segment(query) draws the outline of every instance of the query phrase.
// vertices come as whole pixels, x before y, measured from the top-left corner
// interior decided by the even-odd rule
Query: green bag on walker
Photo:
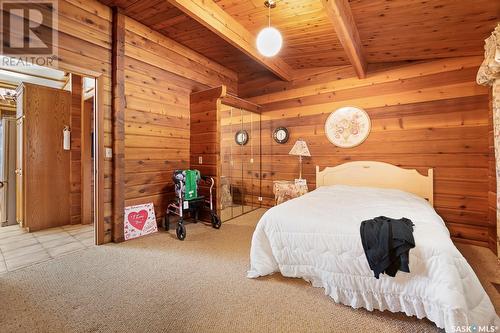
[[[184,199],[186,200],[190,200],[194,199],[198,197],[197,188],[197,182],[200,178],[200,172],[197,170],[186,170],[185,173],[185,190]]]

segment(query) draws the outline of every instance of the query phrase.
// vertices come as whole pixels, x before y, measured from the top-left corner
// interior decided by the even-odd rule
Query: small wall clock
[[[371,122],[367,113],[363,109],[348,106],[340,108],[330,114],[325,123],[325,133],[330,142],[339,147],[344,148],[351,148],[360,145],[369,135],[371,128]]]
[[[279,127],[275,129],[273,133],[273,139],[279,144],[283,144],[287,142],[289,138],[289,132],[287,128],[283,127]]]
[[[235,135],[235,141],[237,144],[242,146],[247,144],[249,139],[249,136],[247,131],[245,130],[238,130]]]

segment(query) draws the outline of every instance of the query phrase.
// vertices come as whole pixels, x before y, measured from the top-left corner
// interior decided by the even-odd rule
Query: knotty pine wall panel
[[[435,182],[435,208],[446,222],[454,240],[487,246],[492,228],[493,200],[491,166],[491,145],[488,138],[491,130],[491,122],[488,113],[488,90],[475,84],[475,76],[481,60],[477,57],[464,57],[401,65],[371,72],[365,80],[346,76],[346,69],[340,69],[338,73],[330,72],[330,81],[323,75],[312,75],[309,80],[301,78],[299,82],[279,83],[258,76],[240,85],[240,92],[244,92],[251,101],[263,105],[264,109],[262,124],[262,191],[265,205],[275,204],[271,186],[274,180],[291,180],[298,177],[299,171],[298,157],[287,155],[297,139],[302,137],[308,144],[313,157],[304,159],[303,173],[311,189],[315,189],[315,166],[334,166],[348,161],[365,160],[381,161],[407,168],[415,168],[424,174],[428,168],[434,168]],[[325,136],[324,123],[331,112],[341,106],[357,106],[365,109],[371,117],[372,130],[367,140],[358,147],[347,149],[334,147]],[[272,130],[279,126],[286,126],[290,132],[290,140],[284,145],[276,144],[271,138]]]
[[[190,93],[225,84],[230,92],[237,92],[237,77],[235,73],[209,60],[204,57],[127,17],[126,21],[125,60],[125,91],[126,99],[125,122],[125,206],[153,202],[157,217],[162,217],[167,206],[174,198],[174,188],[171,178],[174,170],[190,168],[190,141],[192,140],[190,128]],[[200,133],[198,128],[194,128],[194,133]]]

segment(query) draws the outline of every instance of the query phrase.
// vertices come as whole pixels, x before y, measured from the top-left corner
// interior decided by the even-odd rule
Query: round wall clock
[[[235,137],[235,142],[239,145],[244,145],[248,143],[249,137],[248,132],[245,130],[240,130],[236,132]]]
[[[360,145],[369,135],[371,128],[371,122],[367,113],[362,109],[354,107],[342,107],[331,113],[327,119],[325,125],[325,133],[330,142],[339,147],[344,148],[351,148]]]
[[[289,132],[287,128],[283,127],[279,127],[275,129],[273,133],[273,139],[279,144],[283,144],[287,142],[289,138]]]

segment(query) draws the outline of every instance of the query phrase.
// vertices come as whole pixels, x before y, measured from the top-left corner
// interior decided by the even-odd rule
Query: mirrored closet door
[[[220,140],[221,158],[220,196],[221,216],[222,221],[226,221],[233,218],[253,210],[261,206],[258,200],[260,193],[260,115],[243,109],[224,105],[221,106],[220,118],[221,130]]]

